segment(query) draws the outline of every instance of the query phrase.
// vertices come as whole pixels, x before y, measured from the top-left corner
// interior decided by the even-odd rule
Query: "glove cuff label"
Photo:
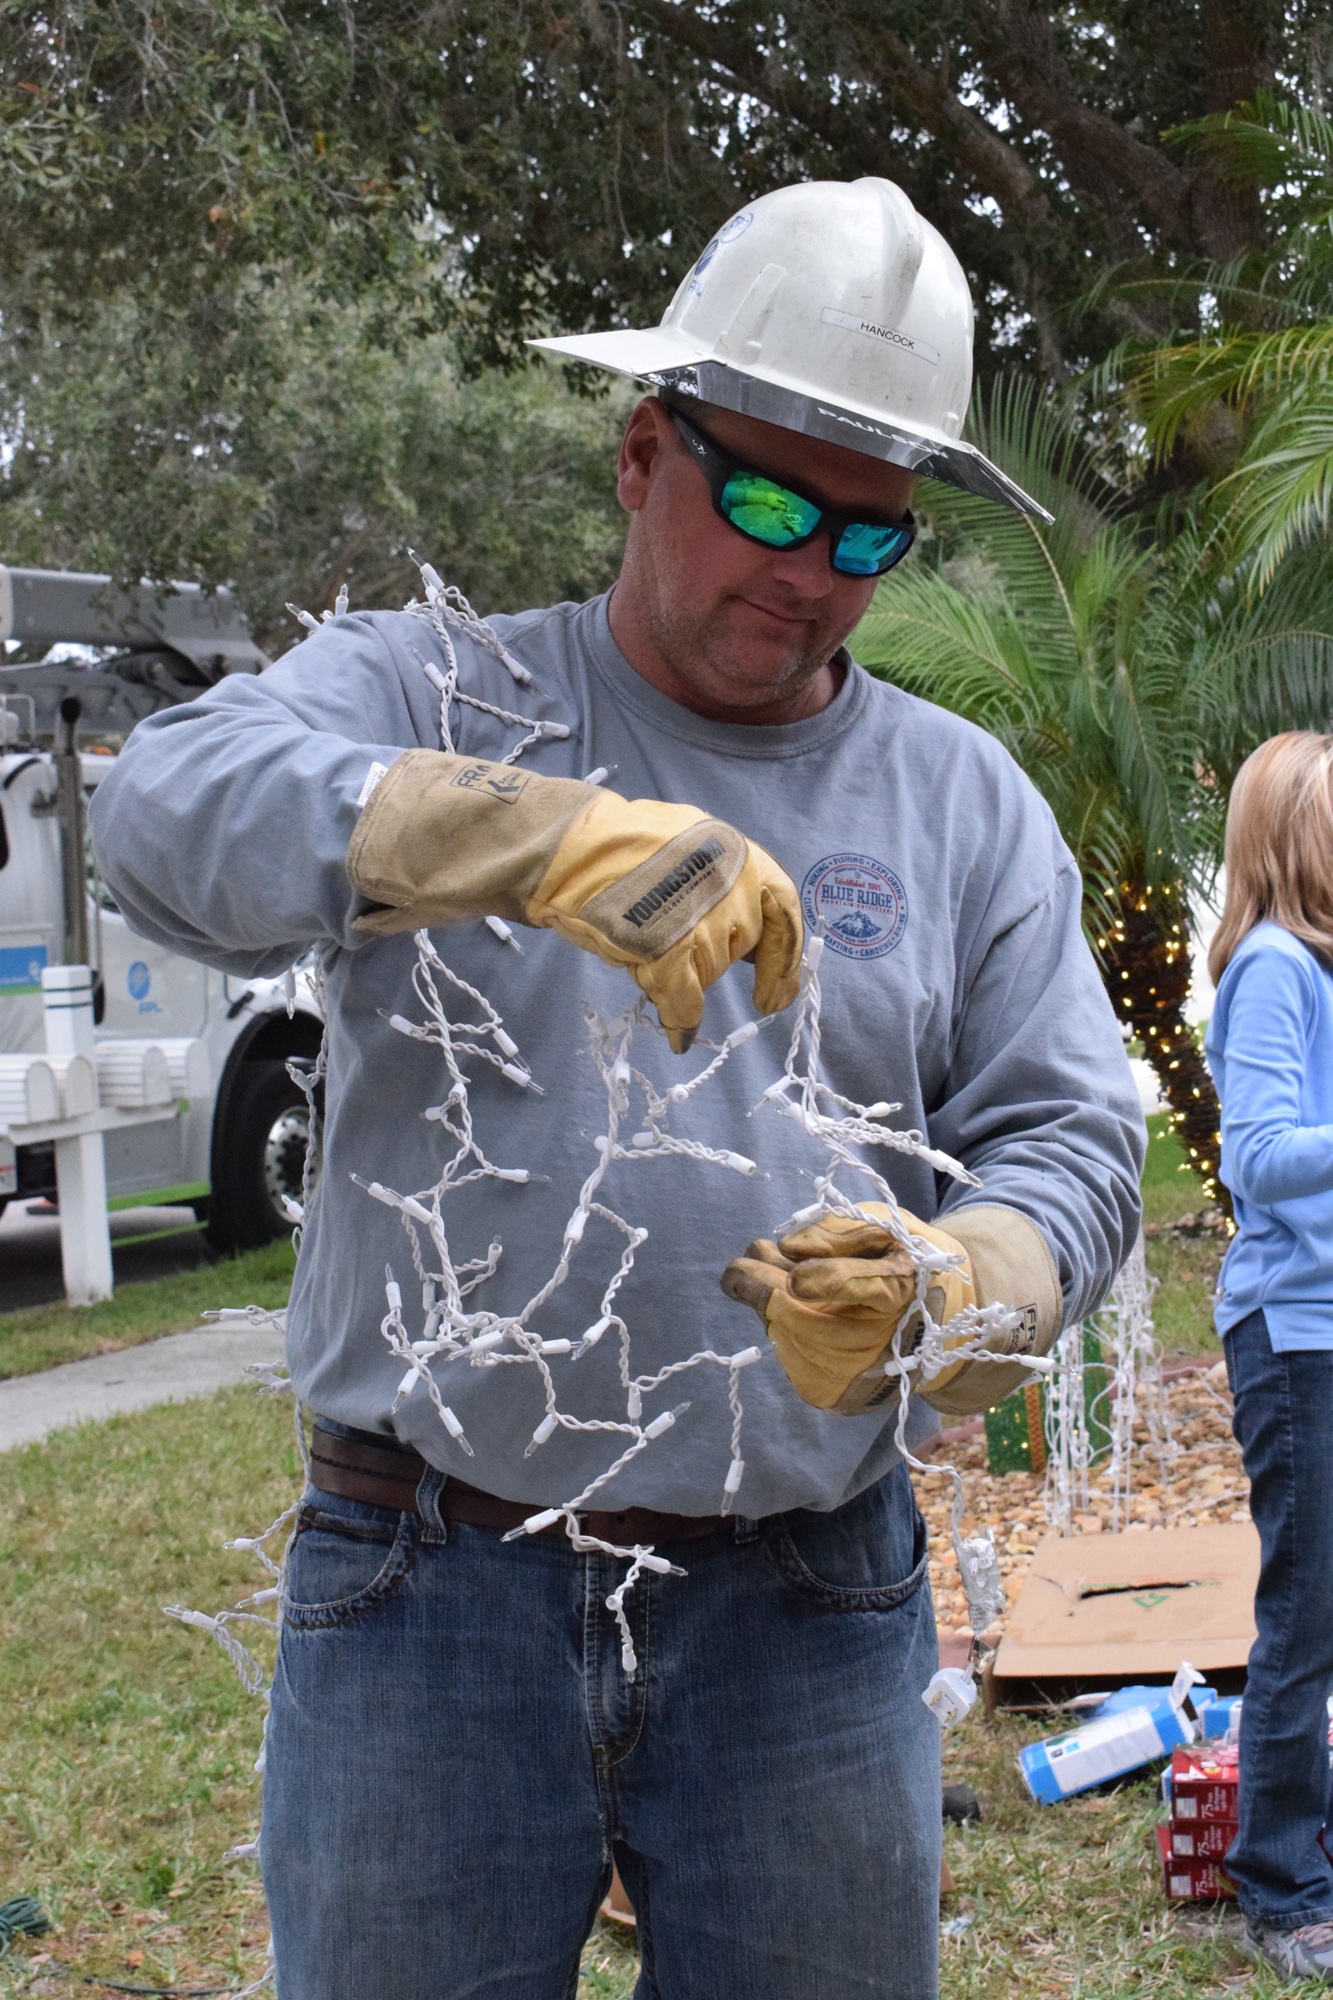
[[[513,767],[476,759],[461,763],[448,782],[452,787],[481,793],[501,803],[514,804],[527,788],[531,774],[518,772]]]

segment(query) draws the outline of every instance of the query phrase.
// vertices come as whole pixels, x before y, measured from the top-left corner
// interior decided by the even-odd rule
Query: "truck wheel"
[[[294,1222],[284,1207],[283,1196],[300,1201],[305,1156],[310,1138],[307,1101],[280,1060],[258,1059],[240,1064],[214,1152],[214,1171],[208,1212],[207,1237],[214,1248],[225,1251],[257,1247],[291,1231]]]

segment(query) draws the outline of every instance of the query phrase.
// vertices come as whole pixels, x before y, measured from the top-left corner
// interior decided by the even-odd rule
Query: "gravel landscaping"
[[[1230,1427],[1232,1406],[1223,1363],[1193,1358],[1166,1364],[1165,1402],[1177,1450],[1166,1481],[1153,1456],[1145,1427],[1138,1426],[1129,1532],[1248,1519],[1247,1483]],[[964,1476],[968,1528],[987,1523],[993,1528],[1011,1601],[1038,1541],[1049,1531],[1044,1502],[1047,1475],[1027,1472],[988,1473],[985,1437],[979,1420],[962,1435],[948,1432],[935,1441],[934,1459],[954,1463]],[[967,1635],[966,1606],[949,1537],[950,1481],[934,1474],[915,1475],[918,1501],[931,1529],[931,1578],[940,1637]],[[1090,1473],[1090,1510],[1075,1516],[1073,1527],[1081,1534],[1096,1534],[1112,1530],[1109,1457]]]

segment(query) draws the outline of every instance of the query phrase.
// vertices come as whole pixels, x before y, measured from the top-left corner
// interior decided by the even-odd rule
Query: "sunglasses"
[[[772,549],[793,549],[803,546],[821,532],[829,535],[831,567],[840,574],[852,576],[881,576],[897,564],[908,552],[916,536],[916,522],[909,512],[899,521],[867,521],[822,506],[770,477],[726,457],[698,427],[672,408],[667,410],[677,431],[707,479],[715,512],[746,538]]]

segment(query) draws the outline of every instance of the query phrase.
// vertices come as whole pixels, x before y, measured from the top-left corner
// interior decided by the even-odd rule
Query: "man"
[[[650,1231],[618,1300],[639,1374],[754,1340],[753,1306],[772,1338],[745,1377],[744,1469],[732,1514],[721,1511],[732,1429],[724,1371],[689,1376],[689,1408],[597,1495],[583,1526],[614,1546],[652,1545],[687,1574],[641,1576],[627,1602],[637,1664],[626,1674],[610,1596],[626,1567],[553,1531],[502,1539],[538,1509],[563,1504],[611,1463],[604,1434],[563,1429],[532,1450],[544,1406],[536,1369],[449,1366],[442,1377],[471,1458],[420,1393],[394,1404],[403,1368],[380,1339],[385,1265],[406,1265],[398,1219],[351,1180],[429,1190],[442,1170],[439,1051],[394,1032],[389,1016],[420,1017],[411,929],[425,924],[449,966],[496,1004],[545,1098],[474,1064],[469,1108],[492,1157],[532,1177],[456,1188],[445,1219],[460,1257],[505,1247],[478,1300],[511,1315],[546,1282],[606,1108],[583,1017],[619,1013],[639,982],[667,1035],[639,1034],[633,1058],[665,1092],[697,1032],[714,1046],[754,1013],[782,1008],[795,996],[802,927],[823,935],[823,1076],[849,1101],[883,1101],[979,1177],[979,1193],[900,1153],[876,1156],[916,1230],[954,1256],[941,1292],[1019,1307],[1029,1348],[1099,1303],[1135,1231],[1143,1130],[1115,1022],[1080,933],[1080,883],[1046,808],[1002,751],[977,730],[866,676],[843,645],[910,537],[914,470],[1032,506],[959,437],[970,377],[971,302],[948,247],[887,181],[779,189],[734,217],[704,251],[658,329],[543,344],[656,382],[626,426],[618,482],[630,523],[622,576],[609,597],[493,621],[505,648],[536,677],[521,699],[498,651],[457,633],[458,692],[439,735],[448,652],[423,619],[386,613],[335,620],[257,681],[238,679],[141,727],[96,797],[100,865],[134,925],[242,975],[276,972],[312,943],[324,961],[330,1049],[323,1177],[303,1239],[287,1334],[296,1391],[316,1417],[315,1476],[290,1558],[269,1733],[263,1848],[282,2000],[552,2000],[575,1993],[579,1952],[616,1858],[639,1915],[643,1994],[669,2000],[926,2000],[935,1992],[940,1816],[937,1723],[919,1699],[937,1663],[923,1532],[898,1450],[883,1358],[914,1294],[895,1226],[838,1216],[770,1244],[766,1232],[810,1201],[811,1141],[790,1121],[750,1113],[781,1067],[785,1022],[745,1043],[690,1105],[684,1135],[759,1157],[751,1179],[682,1158],[652,1159],[616,1186],[620,1208]],[[599,1316],[609,1229],[538,1315],[543,1336],[576,1340]],[[616,1340],[557,1367],[562,1399],[588,1420],[624,1414]],[[982,1408],[1021,1377],[1021,1366],[974,1361],[930,1392],[944,1410]],[[516,709],[559,726],[509,766]],[[527,924],[516,957],[481,919]],[[643,1421],[678,1402],[678,1377],[646,1398]]]

